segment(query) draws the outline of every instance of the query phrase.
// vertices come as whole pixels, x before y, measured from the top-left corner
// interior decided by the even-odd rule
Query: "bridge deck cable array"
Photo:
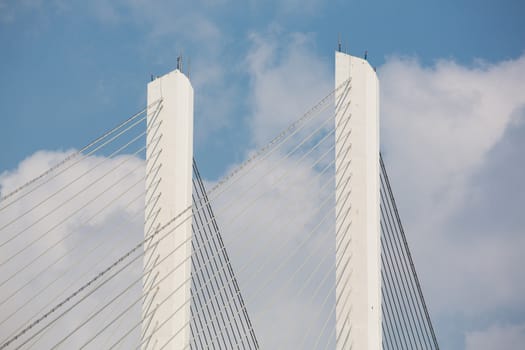
[[[383,320],[384,326],[383,349],[439,349],[436,337],[424,298],[399,215],[382,156],[380,158],[381,173],[380,171],[381,223],[382,238],[381,242],[382,254],[382,277],[383,281],[382,290],[384,315]]]
[[[186,349],[288,349],[292,348],[309,349],[347,348],[348,337],[335,339],[335,310],[340,300],[336,300],[335,289],[346,280],[336,280],[335,269],[343,263],[335,258],[336,250],[347,250],[352,241],[335,242],[336,230],[348,229],[350,224],[335,228],[335,190],[344,190],[349,195],[339,200],[348,201],[352,194],[350,182],[335,184],[335,142],[341,142],[345,153],[351,150],[349,123],[335,124],[336,112],[349,108],[351,83],[350,79],[331,92],[305,114],[216,183],[204,182],[194,159],[193,166],[193,204],[166,222],[157,222],[161,193],[146,198],[145,183],[153,189],[163,180],[159,175],[162,134],[155,116],[163,107],[162,100],[157,101],[79,150],[70,153],[34,178],[5,191],[0,198],[0,277],[0,349],[164,349],[169,348],[174,337],[189,325],[191,340]],[[381,208],[384,330],[383,345],[384,349],[439,349],[397,211],[384,165],[381,158]],[[191,252],[191,277],[171,286],[164,298],[159,298],[159,290],[184,262],[162,271],[156,268],[184,245],[172,246],[167,256],[160,256],[158,248],[168,236],[190,219],[192,223]],[[190,320],[175,331],[173,338],[161,341],[155,336],[184,305],[190,305]],[[171,302],[174,295],[189,284],[192,296],[178,309],[163,319],[153,318],[162,307]],[[144,160],[146,146],[151,155],[147,168]],[[346,174],[349,170],[345,167],[336,171]],[[338,101],[334,101],[337,91],[342,92]],[[335,128],[342,130],[336,141]],[[146,145],[146,131],[152,136]],[[346,219],[348,212],[340,213]]]
[[[76,157],[69,156],[36,178],[17,188],[15,197],[12,192],[2,198],[1,223],[7,223],[0,231],[2,238],[14,231],[18,233],[2,245],[2,307],[6,310],[0,323],[4,330],[14,328],[21,315],[33,320],[69,289],[86,279],[92,272],[89,268],[101,268],[111,254],[111,248],[116,249],[118,241],[122,241],[122,235],[108,235],[96,241],[84,231],[118,206],[125,210],[135,206],[143,196],[144,177],[139,170],[143,163],[129,154],[140,154],[145,147],[137,141],[144,136],[144,109],[84,148],[87,154],[73,153]],[[69,286],[61,291],[51,288],[66,279]],[[23,200],[31,215],[24,211],[21,216],[17,207]],[[106,260],[99,255],[94,265],[92,255],[104,248]],[[95,170],[100,175],[86,185],[89,174]],[[123,219],[121,224],[130,224],[135,218]],[[93,155],[95,150],[101,153],[97,156]],[[93,266],[86,264],[86,258]]]

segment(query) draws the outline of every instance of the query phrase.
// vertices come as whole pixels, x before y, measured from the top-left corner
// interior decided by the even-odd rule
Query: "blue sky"
[[[333,53],[340,32],[346,51],[359,56],[367,49],[370,63],[377,66],[382,85],[383,150],[404,220],[443,349],[489,348],[503,337],[510,340],[504,349],[514,349],[525,336],[525,285],[519,267],[525,246],[522,215],[518,209],[525,193],[520,182],[523,156],[517,150],[523,149],[525,109],[525,21],[525,4],[517,0],[487,1],[351,1],[289,0],[260,2],[224,0],[180,1],[78,1],[0,0],[0,113],[2,124],[0,142],[0,173],[10,170],[38,150],[64,150],[80,147],[145,106],[145,90],[151,74],[160,75],[172,70],[180,53],[191,60],[191,76],[196,93],[195,153],[204,177],[215,181],[231,166],[244,160],[248,151],[263,143],[321,98],[332,86]],[[291,95],[278,98],[268,93],[268,87],[287,87]]]
[[[36,150],[77,147],[144,105],[145,86],[151,74],[162,74],[174,68],[176,56],[181,52],[192,60],[191,69],[196,76],[207,65],[219,66],[224,72],[220,82],[207,83],[205,76],[197,87],[197,102],[208,105],[221,103],[220,90],[226,86],[236,97],[235,103],[230,102],[204,139],[197,143],[197,155],[207,176],[218,177],[227,164],[242,157],[243,146],[250,141],[243,129],[250,111],[248,99],[249,73],[243,68],[246,56],[254,46],[250,35],[275,36],[285,44],[288,33],[304,33],[312,37],[307,48],[330,66],[338,34],[342,35],[344,44],[351,53],[361,54],[368,49],[371,63],[380,67],[391,55],[416,56],[427,66],[439,59],[450,58],[468,66],[478,59],[494,62],[519,56],[524,48],[525,27],[522,20],[524,5],[516,0],[492,1],[400,1],[336,1],[328,5],[316,0],[263,2],[200,1],[191,6],[182,2],[154,1],[151,6],[144,1],[0,1],[0,40],[3,51],[0,63],[1,84],[0,105],[5,133],[1,140],[4,151],[0,153],[0,170],[9,169]],[[210,145],[220,152],[221,157],[207,158],[206,150]],[[213,118],[205,114],[212,111],[197,107],[196,119]],[[228,141],[224,135],[235,135],[235,142]]]

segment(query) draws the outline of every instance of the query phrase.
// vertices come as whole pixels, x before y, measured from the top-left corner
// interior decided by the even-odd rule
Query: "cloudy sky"
[[[196,92],[195,155],[205,179],[213,182],[308,109],[333,87],[333,53],[340,32],[345,50],[359,56],[367,49],[369,60],[378,70],[381,86],[382,150],[439,340],[444,349],[518,349],[525,341],[525,278],[522,269],[525,244],[523,205],[525,190],[520,180],[525,177],[523,150],[525,146],[525,7],[519,0],[485,1],[333,1],[328,4],[318,0],[246,1],[140,1],[78,1],[0,0],[0,116],[2,123],[0,145],[0,186],[7,187],[26,179],[43,167],[38,162],[50,163],[68,149],[78,148],[145,106],[145,88],[151,74],[159,76],[174,68],[177,55],[183,53]]]

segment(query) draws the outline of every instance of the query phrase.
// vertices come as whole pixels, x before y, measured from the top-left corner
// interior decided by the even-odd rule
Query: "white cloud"
[[[5,201],[1,202],[0,223],[7,226],[2,229],[0,253],[2,262],[0,266],[2,314],[0,318],[0,337],[3,341],[35,314],[41,315],[109,265],[141,239],[144,201],[143,190],[144,165],[142,160],[133,156],[121,155],[111,159],[100,156],[90,156],[31,192],[32,185]],[[62,319],[39,341],[39,347],[49,347],[77,325],[76,321],[87,317],[94,309],[94,305],[102,305],[123,283],[131,281],[141,270],[141,260],[122,273],[120,278],[105,287],[69,315]],[[66,152],[40,151],[21,162],[18,168],[0,175],[0,188],[4,196],[71,154],[74,150]],[[68,343],[71,347],[77,348],[101,325],[92,323]],[[113,305],[110,313],[105,314],[106,320],[121,307]],[[129,293],[125,298],[129,302],[132,297]],[[58,312],[46,319],[51,320]],[[13,201],[25,194],[23,198]]]
[[[525,88],[525,82],[521,78],[525,69],[525,55],[516,60],[491,64],[481,64],[473,68],[461,66],[452,61],[440,60],[432,67],[424,67],[415,59],[391,58],[380,70],[382,97],[383,152],[390,155],[390,162],[396,165],[391,172],[398,186],[397,191],[407,195],[411,193],[416,196],[405,197],[415,202],[417,197],[430,200],[422,201],[410,211],[410,218],[415,221],[417,217],[428,219],[420,211],[433,212],[435,216],[449,215],[461,205],[465,189],[465,183],[473,173],[483,163],[485,155],[501,138],[507,127],[516,121],[516,112],[525,105],[525,97],[522,92]],[[399,178],[409,178],[411,181],[403,181]]]
[[[278,33],[274,33],[267,38],[257,34],[252,34],[253,48],[247,56],[247,65],[251,80],[252,90],[251,104],[254,115],[250,118],[251,130],[255,143],[260,145],[274,137],[278,131],[283,129],[297,119],[318,101],[333,89],[331,76],[327,63],[313,53],[312,37],[308,35],[297,33],[280,37]]]
[[[213,203],[225,241],[245,299],[256,333],[263,349],[302,343],[308,337],[308,346],[312,346],[324,321],[328,318],[333,301],[321,308],[324,297],[329,293],[334,282],[330,269],[333,263],[334,243],[331,239],[334,225],[333,202],[329,189],[333,187],[333,170],[322,176],[313,168],[311,159],[300,161],[298,156],[283,160],[284,152],[259,163]],[[322,286],[318,285],[328,273],[328,278]],[[328,341],[329,334],[325,334],[321,341]],[[306,329],[311,329],[311,333],[305,334]],[[316,226],[324,218],[321,227]],[[231,200],[234,206],[227,207]]]
[[[525,324],[519,324],[515,325],[511,324],[507,324],[503,325],[494,325],[483,331],[468,332],[466,339],[466,350],[491,350],[495,349],[506,350],[517,350],[522,349],[525,342]]]
[[[382,123],[383,151],[397,200],[426,296],[435,320],[442,323],[463,320],[462,329],[455,328],[453,332],[465,334],[467,329],[478,326],[479,319],[497,319],[497,313],[524,310],[523,297],[525,286],[521,277],[522,253],[525,249],[525,238],[519,224],[521,219],[511,207],[518,204],[493,194],[489,189],[506,193],[512,188],[514,193],[521,193],[518,178],[503,184],[501,175],[483,175],[504,172],[521,174],[520,152],[516,149],[503,161],[498,158],[505,152],[495,151],[503,147],[507,153],[521,144],[516,141],[523,137],[523,109],[525,105],[525,55],[516,59],[492,64],[478,63],[472,67],[462,66],[452,61],[442,60],[431,66],[422,66],[416,59],[392,58],[380,69],[382,96]],[[446,345],[453,334],[441,334]]]

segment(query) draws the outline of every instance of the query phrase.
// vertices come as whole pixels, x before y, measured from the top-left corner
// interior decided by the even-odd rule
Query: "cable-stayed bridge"
[[[193,90],[187,77],[179,69],[151,82],[148,87],[148,106],[79,150],[69,152],[61,158],[49,154],[33,178],[13,178],[11,187],[1,188],[0,211],[0,349],[331,349],[439,349],[379,147],[379,88],[376,74],[366,61],[338,52],[336,58],[335,88],[267,144],[249,153],[247,161],[231,168],[227,175],[213,184],[203,181],[193,154]]]

